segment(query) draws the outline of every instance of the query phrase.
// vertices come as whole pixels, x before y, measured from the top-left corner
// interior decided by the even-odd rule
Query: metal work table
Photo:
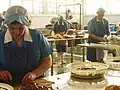
[[[120,46],[119,45],[115,45],[103,43],[104,44],[100,43],[89,43],[91,44],[87,43],[83,43],[85,44],[79,44],[77,45],[83,47],[83,52],[82,50],[83,54],[83,61],[85,61],[85,47],[89,47],[99,49],[107,50],[111,50],[112,51],[116,49],[116,47],[119,47],[120,49]]]
[[[114,71],[112,71],[108,70],[104,76],[103,78],[97,79],[88,80],[82,79],[80,83],[77,85],[77,83],[73,84],[69,85],[71,84],[68,84],[68,82],[70,78],[70,72],[58,75],[48,77],[45,79],[55,82],[55,86],[54,84],[53,87],[55,90],[105,90],[105,87],[108,85],[120,85],[119,80],[120,82],[120,71],[117,72],[117,73]],[[117,76],[112,76],[113,72],[115,75],[119,75]],[[108,75],[109,74],[111,75]]]
[[[53,47],[53,43],[57,41],[66,41],[64,40],[68,41],[71,41],[71,63],[73,63],[73,45],[74,47],[73,42],[75,40],[84,40],[82,39],[86,40],[88,38],[84,37],[80,37],[82,38],[71,38],[59,39],[47,39],[49,43],[50,42],[52,47]],[[52,62],[51,71],[51,75],[53,75],[53,54],[52,56]]]
[[[59,39],[48,39],[47,38],[48,42],[52,42],[53,45],[53,42],[60,41],[71,41],[71,64],[73,61],[73,40],[83,40],[84,38],[84,40],[88,38],[80,37],[82,38],[71,38]]]

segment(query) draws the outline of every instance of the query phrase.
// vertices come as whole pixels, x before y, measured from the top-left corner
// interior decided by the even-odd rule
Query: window
[[[11,0],[10,3],[11,3],[10,6],[19,5],[21,5],[21,0]]]
[[[35,0],[34,11],[34,13],[41,14],[43,13],[43,10],[44,6],[43,8],[44,2],[44,0]]]
[[[107,14],[120,14],[120,10],[119,12],[120,8],[119,6],[120,4],[120,0],[86,0],[85,7],[85,11],[86,15],[88,15],[95,14],[98,8],[104,8],[105,9]],[[95,3],[93,6],[93,1]]]
[[[79,13],[80,10],[78,9],[80,8],[79,5],[75,5],[73,4],[81,3],[81,0],[48,0],[48,12],[51,13],[65,13],[67,9],[71,9],[69,10],[73,13]]]
[[[75,5],[75,13],[80,13],[80,8],[82,6],[82,2],[81,1],[83,0],[75,0],[75,4],[79,4],[77,5]],[[81,3],[81,6],[80,5]]]
[[[0,4],[0,12],[5,11],[11,6],[17,5],[21,5],[28,10],[28,12],[32,13],[36,13],[39,14],[45,12],[43,10],[44,0],[3,0]]]
[[[9,0],[2,0],[2,2],[0,4],[0,12],[6,11],[9,7]]]
[[[107,4],[108,8],[108,12],[111,14],[120,14],[120,10],[119,12],[120,8],[120,6],[119,6],[120,4],[120,0],[109,0],[109,2]]]
[[[57,0],[48,0],[48,13],[50,14],[55,13],[53,14],[57,13]]]
[[[59,0],[57,1],[58,11],[60,13],[65,13],[67,7],[66,6],[66,0]]]
[[[85,7],[85,11],[86,15],[95,14],[96,14],[97,9],[100,8],[104,8],[106,10],[107,9],[106,4],[107,6],[107,1],[105,0],[86,0]],[[94,1],[94,5],[93,3]],[[111,0],[109,0],[109,1],[110,1]]]
[[[33,13],[33,4],[32,0],[23,0],[22,5],[22,6],[28,10],[28,12]]]

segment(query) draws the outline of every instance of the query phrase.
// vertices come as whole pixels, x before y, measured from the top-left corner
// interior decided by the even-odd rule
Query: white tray
[[[12,86],[4,83],[0,83],[0,90],[14,90]]]

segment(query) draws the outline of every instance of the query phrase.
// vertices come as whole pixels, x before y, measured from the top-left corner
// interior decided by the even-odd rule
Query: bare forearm
[[[48,70],[51,66],[52,62],[51,64],[51,57],[49,56],[47,57],[45,57],[37,68],[31,72],[33,73],[38,77],[44,74],[44,72]]]
[[[89,37],[90,37],[96,40],[103,41],[105,40],[101,37],[94,34],[89,33]]]

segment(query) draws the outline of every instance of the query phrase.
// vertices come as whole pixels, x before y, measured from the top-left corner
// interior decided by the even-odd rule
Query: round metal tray
[[[93,62],[77,62],[75,63],[71,63],[73,64],[69,65],[69,67],[71,70],[70,69],[71,73],[71,76],[79,78],[97,78],[102,77],[108,68],[108,65],[104,64],[105,63]],[[87,68],[92,67],[96,69],[89,69],[85,70],[81,69],[77,70],[78,68],[82,68],[83,67],[89,67]]]

